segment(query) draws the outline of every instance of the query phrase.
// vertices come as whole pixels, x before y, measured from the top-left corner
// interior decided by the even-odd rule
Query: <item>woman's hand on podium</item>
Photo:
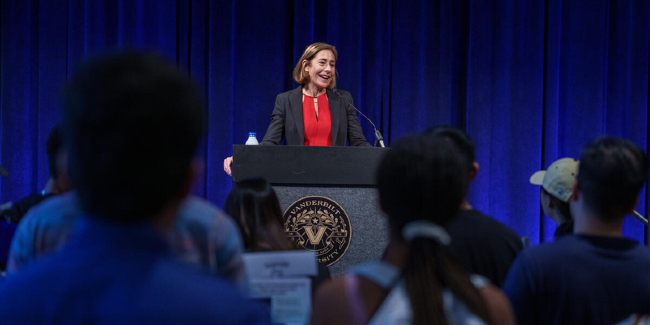
[[[233,161],[233,157],[231,156],[224,159],[224,171],[230,176],[232,176],[232,169],[231,169]]]

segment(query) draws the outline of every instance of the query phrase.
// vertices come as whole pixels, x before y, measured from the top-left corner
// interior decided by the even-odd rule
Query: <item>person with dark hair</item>
[[[195,152],[203,133],[203,108],[199,96],[187,75],[157,56],[138,53],[119,53],[87,61],[74,75],[66,89],[63,110],[64,139],[68,152],[70,172],[84,216],[77,223],[69,242],[56,254],[25,267],[22,271],[11,276],[0,287],[0,311],[4,323],[114,323],[269,324],[269,316],[254,303],[243,297],[235,287],[219,278],[173,260],[164,236],[173,223],[180,205],[184,202],[201,167]]]
[[[284,228],[283,214],[276,194],[270,184],[263,178],[243,180],[236,183],[228,195],[223,208],[235,221],[241,233],[245,248],[249,252],[280,251],[301,249],[288,238]],[[313,280],[313,289],[321,283],[330,278],[330,272],[324,264],[318,264],[318,274]]]
[[[551,243],[543,244],[523,251],[513,265],[502,288],[512,302],[518,322],[522,324],[612,324],[622,320],[633,314],[650,314],[650,276],[643,271],[650,268],[650,249],[632,240],[623,237],[622,228],[624,216],[632,213],[638,202],[639,193],[648,179],[649,163],[647,155],[637,146],[628,140],[612,137],[601,137],[583,146],[578,174],[573,186],[569,203],[574,222],[574,234],[565,236]]]
[[[67,170],[67,155],[63,145],[61,125],[57,124],[51,131],[48,137],[46,145],[46,149],[48,160],[49,178],[43,190],[39,193],[33,193],[13,203],[11,202],[3,204],[0,208],[0,215],[4,216],[6,220],[17,224],[31,208],[46,199],[52,196],[68,192],[73,188]]]
[[[501,286],[510,267],[517,255],[523,248],[523,244],[518,234],[504,224],[492,218],[473,208],[465,195],[462,201],[458,215],[446,226],[452,240],[448,247],[455,259],[472,274],[479,274],[490,280],[495,286]],[[467,176],[466,179],[468,188],[479,172],[479,163],[475,161],[475,147],[473,141],[463,130],[449,126],[440,126],[427,129],[424,134],[428,136],[438,137],[447,140],[457,148],[465,162]]]
[[[324,284],[316,295],[312,324],[513,324],[513,316],[509,302],[500,290],[479,275],[471,276],[449,256],[445,247],[452,240],[444,228],[457,214],[467,191],[469,173],[466,161],[451,143],[438,137],[421,136],[402,140],[388,151],[381,162],[377,174],[377,181],[380,205],[387,215],[390,235],[390,242],[381,261],[355,268],[352,273]]]
[[[571,215],[569,201],[572,193],[576,175],[578,174],[578,168],[579,162],[571,158],[562,158],[552,163],[547,170],[538,171],[530,177],[530,184],[541,186],[540,195],[540,202],[543,210],[546,215],[556,222],[556,229],[554,235],[554,239],[573,233],[573,219]]]
[[[282,213],[276,193],[266,180],[258,178],[244,180],[235,184],[228,195],[224,205],[224,211],[233,218],[238,227],[242,237],[245,249],[251,252],[286,250],[291,250],[299,248],[286,236],[283,225],[284,223]]]

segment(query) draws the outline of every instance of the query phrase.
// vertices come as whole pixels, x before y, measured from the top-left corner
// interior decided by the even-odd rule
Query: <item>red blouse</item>
[[[317,97],[319,114],[316,116],[313,97],[307,95],[303,95],[304,142],[304,146],[333,146],[332,137],[331,116],[330,109],[326,94],[323,94]]]

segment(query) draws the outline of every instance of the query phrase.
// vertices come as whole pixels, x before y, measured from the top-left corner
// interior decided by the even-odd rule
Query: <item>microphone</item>
[[[374,130],[375,140],[375,147],[378,142],[380,146],[381,147],[385,147],[383,140],[383,137],[372,121],[353,105],[349,102],[341,95],[337,89],[333,89],[334,92],[350,106],[355,110],[362,116],[373,126]]]
[[[644,216],[640,214],[640,213],[635,210],[633,212],[633,216],[639,220],[643,223],[644,223],[644,225],[648,226],[648,219],[644,218]]]

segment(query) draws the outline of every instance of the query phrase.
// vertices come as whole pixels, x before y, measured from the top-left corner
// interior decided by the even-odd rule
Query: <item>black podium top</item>
[[[238,182],[247,178],[263,177],[273,184],[294,185],[333,185],[356,186],[375,186],[376,182],[375,177],[376,170],[384,153],[390,149],[384,148],[362,147],[321,147],[299,146],[259,146],[233,145],[233,181]]]

